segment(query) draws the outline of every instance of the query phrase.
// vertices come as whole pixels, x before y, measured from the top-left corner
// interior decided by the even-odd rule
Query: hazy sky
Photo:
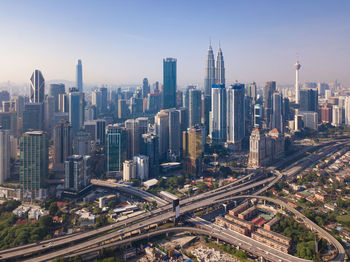
[[[242,1],[164,0],[155,1],[147,0],[134,1],[76,0],[45,1],[35,0],[2,0],[0,6],[0,81],[28,82],[32,71],[36,68],[40,69],[47,80],[59,79],[74,80],[76,60],[80,57],[83,62],[84,82],[113,84],[140,83],[144,77],[148,77],[151,82],[162,81],[162,59],[166,57],[174,57],[178,59],[178,85],[197,83],[203,85],[205,60],[210,37],[215,55],[220,41],[224,55],[227,83],[237,80],[242,82],[275,80],[282,84],[294,82],[294,65],[297,51],[300,55],[301,71],[301,81],[333,81],[337,79],[350,87],[350,1],[296,0],[291,1],[271,0]]]

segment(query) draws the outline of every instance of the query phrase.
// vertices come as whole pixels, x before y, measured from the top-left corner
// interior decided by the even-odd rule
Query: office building
[[[136,119],[129,119],[125,121],[125,127],[127,131],[127,159],[132,159],[133,157],[134,156],[139,154],[140,152],[140,145],[141,147],[140,140],[141,137],[139,123]]]
[[[283,113],[282,115],[283,99],[282,94],[278,92],[274,92],[272,96],[272,115],[271,128],[273,129],[275,128],[281,133],[285,132],[284,131],[283,124]]]
[[[82,66],[82,62],[79,58],[76,68],[76,86],[79,92],[83,92],[83,79]]]
[[[235,83],[237,84],[232,85],[226,90],[227,94],[226,95],[226,105],[227,111],[226,115],[227,135],[226,133],[227,143],[234,145],[232,149],[241,150],[241,143],[245,135],[245,89],[243,84]]]
[[[329,90],[329,85],[326,83],[317,83],[317,87],[318,93],[321,97],[325,97],[325,91],[328,90]]]
[[[150,93],[150,86],[147,78],[145,78],[143,79],[142,90],[142,98],[147,98],[149,93]]]
[[[0,128],[0,182],[1,184],[5,182],[10,176],[10,157],[12,152],[11,148],[10,139],[10,130],[6,130],[1,128],[1,125]]]
[[[44,109],[44,129],[47,134],[51,135],[50,133],[53,126],[54,125],[53,120],[55,112],[55,104],[54,97],[50,96],[47,96],[44,101],[44,105],[43,103]]]
[[[190,89],[189,92],[189,104],[188,108],[189,112],[189,127],[192,127],[196,125],[200,125],[201,123],[201,98],[201,91],[197,89]]]
[[[325,105],[320,109],[321,113],[321,119],[322,123],[332,123],[332,107],[329,105]]]
[[[23,199],[42,199],[46,197],[45,180],[48,175],[48,154],[48,140],[47,136],[44,132],[40,131],[33,131],[24,133],[20,140],[20,187],[23,194]]]
[[[60,120],[54,128],[53,142],[54,144],[54,164],[57,166],[63,166],[64,162],[65,160],[66,162],[67,157],[72,155],[73,151],[73,150],[72,127],[70,123],[64,120]]]
[[[25,104],[25,105],[22,117],[22,126],[23,132],[31,131],[36,130],[43,130],[44,126],[44,104],[42,103],[28,103],[30,104]]]
[[[318,93],[317,89],[303,89],[301,90],[300,91],[300,96],[299,111],[310,111],[317,112],[318,110]]]
[[[255,82],[251,82],[253,83],[248,84],[245,86],[246,94],[250,99],[252,104],[255,104],[257,100],[257,86]]]
[[[32,75],[30,79],[30,103],[42,103],[44,102],[45,94],[45,81],[43,76],[40,70],[35,70]]]
[[[0,127],[1,125],[2,129],[9,130],[11,135],[17,137],[18,134],[20,134],[22,133],[17,130],[17,114],[14,112],[0,112]]]
[[[269,81],[268,83],[267,81],[263,89],[263,100],[264,114],[264,118],[265,126],[267,129],[271,129],[272,125],[273,102],[273,94],[276,90],[276,82],[274,81]]]
[[[73,155],[68,157],[64,163],[65,169],[65,177],[64,181],[65,189],[77,193],[79,193],[89,185],[91,176],[90,173],[90,156],[77,155]]]
[[[176,161],[179,159],[180,155],[180,150],[181,144],[180,140],[181,136],[180,125],[179,119],[180,120],[179,112],[175,109],[171,109],[170,111],[169,109],[169,143],[168,160],[172,161]]]
[[[334,105],[332,108],[332,125],[335,126],[339,126],[343,124],[343,118],[344,112],[344,108]]]
[[[58,108],[59,112],[66,113],[70,112],[69,111],[69,94],[59,94],[58,99]]]
[[[137,155],[133,157],[133,160],[136,166],[136,176],[138,180],[144,181],[148,180],[149,176],[149,157],[144,155]]]
[[[191,128],[183,132],[183,149],[184,167],[184,171],[189,174],[196,176],[200,176],[202,173],[202,158],[204,153],[205,137],[205,131],[203,126],[196,126]]]
[[[78,155],[90,155],[92,151],[92,147],[91,140],[89,133],[88,133],[84,131],[78,131],[75,136],[73,140],[73,154]]]
[[[211,89],[214,84],[216,84],[215,77],[215,65],[214,54],[211,45],[209,45],[206,62],[205,71],[204,88],[204,92],[205,96],[210,97],[211,95]]]
[[[105,137],[106,121],[103,119],[96,119],[98,120],[87,121],[84,123],[84,127],[86,132],[89,133],[91,140],[95,142],[94,143],[98,145],[103,146],[105,142]]]
[[[305,128],[309,128],[315,130],[317,130],[318,117],[318,113],[317,112],[309,111],[299,111],[298,114],[302,116],[303,126]]]
[[[259,129],[261,128],[262,116],[262,108],[260,104],[255,104],[254,107],[254,126],[255,128],[259,128]]]
[[[147,112],[152,113],[154,113],[159,112],[159,111],[161,107],[161,95],[159,93],[155,93],[153,94],[148,94],[147,101]]]
[[[61,94],[65,94],[65,85],[63,84],[50,84],[49,89],[48,97],[49,96],[50,96],[54,98],[54,108],[55,112],[59,112],[59,95]]]
[[[176,67],[177,60],[174,58],[167,58],[163,60],[163,77],[162,98],[162,107],[163,109],[174,108],[176,107],[176,98],[177,76],[177,71]]]
[[[136,171],[136,163],[132,160],[125,160],[123,163],[123,180],[126,181],[130,181],[137,178]]]
[[[0,107],[2,107],[3,102],[8,101],[10,101],[10,95],[8,91],[4,90],[2,91],[0,91]]]
[[[128,107],[127,105],[127,101],[124,99],[119,99],[118,102],[118,118],[121,119],[126,119],[128,117],[129,113]]]
[[[211,109],[210,116],[210,134],[209,134],[212,140],[218,142],[224,142],[226,139],[226,92],[225,85],[213,85],[212,88]]]
[[[146,156],[148,157],[149,167],[149,177],[157,177],[159,173],[159,141],[158,137],[154,134],[150,133],[147,133],[142,135],[141,146],[141,154]]]
[[[160,160],[166,159],[169,147],[169,112],[166,110],[162,110],[156,114],[155,119],[155,126],[156,134],[159,138],[159,156]]]
[[[85,104],[84,97],[84,93],[80,92],[77,89],[73,88],[70,91],[68,99],[69,101],[69,122],[72,124],[73,136],[80,130],[83,125],[84,121],[84,108]]]
[[[123,127],[116,125],[108,125],[106,133],[106,142],[105,146],[106,158],[107,173],[114,172],[120,172],[123,166],[123,162],[127,159],[127,130]]]

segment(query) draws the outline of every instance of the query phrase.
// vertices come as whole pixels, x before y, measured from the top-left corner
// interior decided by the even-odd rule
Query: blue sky
[[[142,78],[148,77],[152,83],[157,80],[162,81],[162,58],[175,56],[178,60],[178,82],[180,86],[194,83],[203,84],[205,60],[210,37],[216,54],[219,42],[223,50],[228,83],[237,80],[243,82],[256,81],[260,83],[270,80],[275,80],[282,84],[293,83],[296,53],[300,53],[301,81],[339,81],[350,86],[349,62],[350,58],[350,1],[325,1],[321,0],[295,1],[268,0],[244,1],[193,1],[189,0],[163,1],[142,0],[138,1],[88,0],[61,1],[21,0],[2,0],[0,6],[0,81],[28,82],[32,71],[36,68],[41,70],[47,80],[60,79],[75,80],[75,65],[78,58],[83,60],[84,82],[113,84],[142,83]]]

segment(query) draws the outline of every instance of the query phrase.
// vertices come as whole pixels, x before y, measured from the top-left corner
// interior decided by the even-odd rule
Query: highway
[[[149,213],[138,216],[110,225],[97,229],[64,238],[56,238],[51,240],[51,246],[42,243],[36,244],[32,244],[12,249],[4,250],[0,253],[2,259],[15,259],[44,251],[50,249],[55,250],[51,253],[46,254],[28,261],[44,261],[70,253],[76,252],[89,246],[93,246],[109,240],[113,238],[117,238],[131,231],[140,230],[149,225],[165,221],[174,217],[174,213],[170,210],[172,205],[168,204],[161,207]],[[181,207],[181,214],[194,212],[197,209],[226,201],[234,196],[238,198],[243,196],[237,197],[237,194],[263,186],[256,194],[264,191],[279,181],[283,176],[277,172],[277,177],[272,177],[266,178],[261,181],[257,181],[260,177],[255,174],[251,174],[247,182],[242,182],[248,178],[243,178],[235,183],[223,189],[222,188],[185,199],[180,201]],[[326,146],[322,152],[320,158],[330,150],[331,151],[340,146],[336,143],[330,146]],[[65,246],[69,243],[85,240],[85,242],[76,244],[57,251],[57,248]],[[112,229],[119,228],[128,225],[128,228],[122,228],[117,231],[108,233]],[[289,176],[300,171],[296,169],[286,174]],[[87,240],[91,237],[102,233],[106,234],[93,239]],[[303,163],[303,158],[300,161],[299,163]],[[130,225],[132,223],[136,224]]]
[[[136,196],[149,202],[156,201],[158,206],[163,206],[169,204],[167,201],[157,196],[152,195],[151,193],[140,190],[134,187],[122,184],[106,181],[95,179],[91,179],[91,184],[98,186],[111,188],[116,189],[122,192]]]

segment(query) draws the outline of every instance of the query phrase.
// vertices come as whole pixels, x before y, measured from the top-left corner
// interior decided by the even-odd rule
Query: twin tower
[[[222,85],[220,84],[225,84],[225,73],[224,60],[222,51],[220,47],[217,54],[216,63],[215,62],[213,51],[211,45],[209,45],[206,64],[205,73],[204,89],[204,93],[206,97],[210,97],[211,95],[211,89],[213,85],[217,84]]]

